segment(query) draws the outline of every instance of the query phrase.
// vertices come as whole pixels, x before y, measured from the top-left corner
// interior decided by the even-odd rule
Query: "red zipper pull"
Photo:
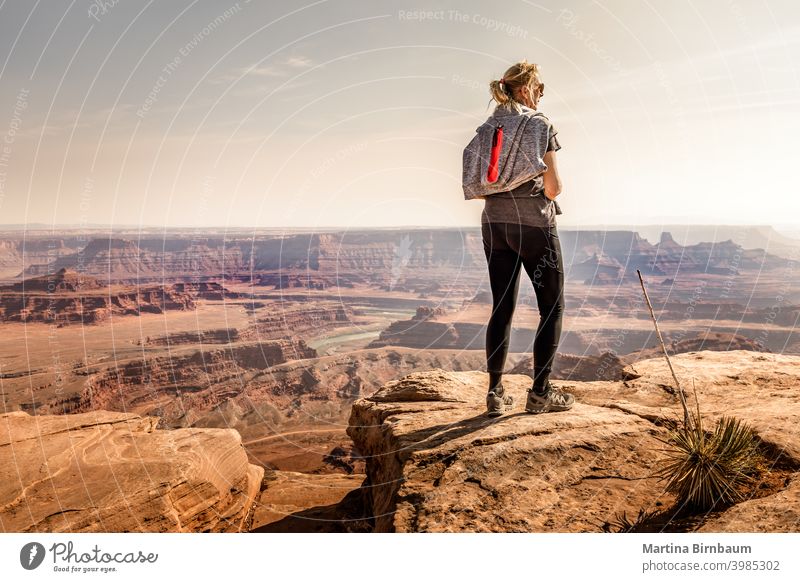
[[[502,149],[503,133],[503,125],[498,125],[495,129],[493,135],[490,161],[487,173],[487,181],[493,183],[497,181],[499,173],[498,167],[499,165],[499,156]]]

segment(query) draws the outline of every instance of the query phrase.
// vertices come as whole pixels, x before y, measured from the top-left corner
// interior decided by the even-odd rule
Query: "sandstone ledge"
[[[664,359],[656,358],[635,363],[627,381],[554,382],[576,394],[577,402],[572,411],[539,415],[524,414],[521,403],[531,378],[520,375],[506,375],[503,382],[517,403],[512,411],[494,420],[484,415],[487,374],[480,372],[447,372],[440,370],[412,374],[386,385],[374,395],[354,403],[348,433],[367,460],[367,478],[363,486],[376,531],[473,531],[568,532],[601,531],[603,523],[624,512],[635,517],[640,509],[654,510],[673,503],[652,472],[664,446],[654,438],[665,434],[664,424],[683,416]],[[781,453],[795,469],[800,466],[800,434],[795,426],[800,410],[800,357],[742,351],[720,352],[702,351],[672,357],[679,378],[691,395],[693,377],[704,417],[709,423],[723,414],[734,414],[750,423],[765,443]],[[744,502],[706,520],[700,531],[798,531],[799,501],[796,472],[790,485],[774,495]],[[756,525],[754,515],[768,516]]]
[[[83,414],[31,416],[23,412],[0,414],[0,532],[44,531],[51,532],[159,532],[238,531],[247,530],[261,486],[264,469],[249,463],[238,432],[227,429],[197,429],[155,430],[158,418],[97,410]]]

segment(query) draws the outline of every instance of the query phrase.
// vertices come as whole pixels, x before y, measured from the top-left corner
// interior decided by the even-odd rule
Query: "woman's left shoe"
[[[486,398],[487,412],[489,417],[494,417],[502,415],[505,409],[510,408],[513,404],[513,396],[505,394],[505,390],[502,384],[493,390],[489,391]]]

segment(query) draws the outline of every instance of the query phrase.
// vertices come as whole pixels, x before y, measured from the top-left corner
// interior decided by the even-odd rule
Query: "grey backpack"
[[[549,122],[542,112],[527,110],[523,113],[514,115],[491,116],[476,129],[476,134],[464,149],[462,161],[462,185],[465,199],[470,200],[501,192],[509,191],[530,180],[548,169],[542,158],[545,152],[539,144],[547,145],[547,129]],[[546,122],[545,124],[531,123],[532,117],[541,116]],[[544,142],[540,133],[544,130]]]

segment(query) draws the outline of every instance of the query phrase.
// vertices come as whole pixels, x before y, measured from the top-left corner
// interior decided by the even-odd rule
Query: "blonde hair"
[[[542,83],[540,78],[538,65],[534,63],[528,63],[527,60],[522,60],[509,67],[505,72],[501,80],[494,80],[490,82],[489,87],[492,99],[497,102],[498,106],[515,110],[518,114],[522,112],[521,106],[525,105],[515,98],[521,89],[527,86],[531,87],[532,91],[538,88]]]

